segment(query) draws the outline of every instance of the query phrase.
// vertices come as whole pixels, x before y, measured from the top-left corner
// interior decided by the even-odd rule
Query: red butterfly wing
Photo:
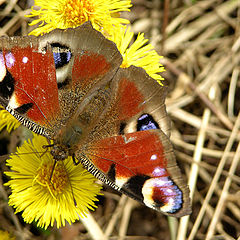
[[[122,59],[115,45],[102,36],[99,32],[95,31],[89,23],[88,23],[76,29],[56,30],[40,38],[30,37],[0,38],[0,102],[6,109],[26,126],[35,132],[50,138],[54,138],[61,129],[68,121],[76,111],[82,101],[90,96],[100,87],[108,83],[121,63]]]
[[[126,69],[119,69],[115,77],[115,83],[112,100],[108,111],[100,117],[94,131],[89,133],[86,144],[76,152],[76,157],[84,164],[87,169],[100,179],[114,188],[123,192],[135,199],[154,209],[159,210],[168,215],[179,217],[190,214],[191,210],[188,187],[183,180],[175,159],[172,146],[168,137],[170,126],[164,103],[166,94],[166,87],[161,86],[154,80],[147,75],[143,69],[133,67]]]
[[[58,94],[54,62],[51,53],[47,52],[44,54],[38,52],[35,40],[31,43],[35,46],[29,47],[20,46],[24,43],[20,40],[13,43],[21,45],[17,47],[15,46],[11,47],[12,43],[10,42],[9,46],[3,47],[0,53],[0,69],[1,67],[0,80],[1,104],[7,108],[11,112],[15,111],[20,114],[25,114],[28,118],[37,123],[42,125],[46,124],[53,119],[56,114],[59,114],[60,110],[58,102]]]
[[[161,86],[154,80],[147,75],[143,69],[132,67],[125,69],[119,68],[122,60],[121,55],[114,44],[92,28],[91,24],[87,23],[76,29],[58,30],[39,38],[30,37],[12,38],[1,38],[0,43],[0,103],[27,127],[37,133],[53,139],[57,147],[67,149],[67,154],[74,155],[83,163],[88,170],[101,180],[152,208],[162,211],[167,214],[179,217],[190,213],[190,203],[187,186],[183,182],[179,168],[177,167],[171,144],[168,138],[170,134],[170,123],[167,116],[164,103],[166,94],[166,88]]]
[[[103,139],[91,144],[84,153],[83,162],[90,171],[94,172],[86,159],[91,159],[92,163],[109,179],[104,180],[109,181],[116,185],[115,188],[125,193],[135,199],[154,209],[159,210],[166,214],[178,217],[191,213],[189,197],[188,198],[189,191],[187,187],[180,176],[180,171],[176,164],[175,158],[170,141],[168,139],[161,130],[155,130],[141,131]],[[94,174],[99,177],[98,173]]]

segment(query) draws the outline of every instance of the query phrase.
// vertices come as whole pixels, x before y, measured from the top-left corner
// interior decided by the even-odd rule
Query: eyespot
[[[153,129],[159,129],[159,125],[158,124],[151,115],[147,114],[145,114],[141,115],[138,119],[137,124],[137,131],[141,131]]]
[[[0,82],[3,81],[3,80],[6,75],[6,69],[4,59],[2,52],[0,52]]]
[[[5,69],[5,75],[1,76],[0,77],[1,77],[0,86],[0,92],[2,97],[8,100],[9,100],[12,95],[14,91],[14,79],[9,71]]]
[[[140,199],[144,199],[144,196],[142,194],[142,189],[144,185],[145,182],[149,179],[151,179],[152,178],[146,175],[136,175],[131,177],[130,177],[127,182],[123,185],[123,188],[125,188],[129,190],[134,194],[136,194],[136,196],[139,196],[140,194]]]
[[[27,103],[25,104],[24,104],[19,107],[15,109],[18,113],[22,115],[28,112],[28,110],[29,110],[33,107],[33,103]]]
[[[10,52],[9,52],[5,55],[6,63],[7,68],[12,68],[14,65],[16,60],[15,59],[14,55]]]
[[[121,122],[120,125],[119,134],[122,135],[124,134],[124,130],[126,126],[126,123],[125,122]]]
[[[68,64],[70,61],[72,57],[72,54],[70,50],[67,46],[62,45],[58,43],[52,43],[51,45],[56,69],[60,68]]]

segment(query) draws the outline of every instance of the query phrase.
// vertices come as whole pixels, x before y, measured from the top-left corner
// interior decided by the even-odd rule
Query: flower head
[[[133,38],[134,33],[130,31],[130,28],[125,26],[120,26],[114,33],[111,39],[114,43],[115,42],[123,58],[123,61],[121,65],[122,68],[126,68],[132,65],[143,68],[150,76],[156,80],[161,84],[161,80],[165,80],[158,74],[164,71],[164,67],[158,62],[162,57],[156,52],[151,44],[146,44],[148,41],[148,39],[145,39],[143,33],[139,33],[135,41],[130,45]]]
[[[31,14],[27,17],[40,17],[34,21],[29,25],[34,25],[40,23],[40,27],[32,31],[30,34],[38,36],[38,35],[49,32],[57,28],[63,29],[70,28],[74,28],[82,24],[87,21],[91,21],[94,28],[99,31],[103,30],[109,34],[112,34],[113,25],[117,26],[121,24],[127,24],[129,21],[123,18],[115,17],[120,11],[130,11],[129,9],[131,6],[131,0],[54,0],[50,1],[40,0],[35,0],[35,7],[40,7],[39,10],[32,9]]]
[[[129,47],[133,37],[133,32],[130,32],[130,28],[127,28],[125,24],[129,24],[128,20],[122,18],[116,17],[120,11],[128,11],[131,6],[131,0],[54,0],[50,2],[42,0],[35,0],[35,6],[39,6],[40,10],[32,9],[31,15],[27,17],[33,17],[38,16],[39,18],[33,21],[30,25],[41,23],[39,27],[32,31],[30,34],[37,36],[41,34],[50,32],[54,29],[58,28],[62,29],[79,26],[85,22],[90,21],[95,29],[101,32],[109,39],[116,43],[119,50],[123,57],[123,64],[120,66],[126,68],[132,65],[144,68],[147,73],[161,84],[161,80],[164,79],[158,74],[164,71],[164,67],[159,62],[161,56],[158,55],[151,44],[145,44],[149,41],[144,38],[144,34],[139,34],[135,42]]]
[[[80,216],[84,216],[88,211],[88,209],[93,209],[96,207],[93,201],[97,201],[96,195],[100,192],[101,186],[95,183],[95,178],[80,165],[74,165],[71,157],[63,161],[57,162],[54,168],[54,160],[49,152],[44,152],[42,146],[49,144],[45,138],[41,136],[36,136],[30,141],[26,142],[19,148],[17,154],[12,154],[10,159],[7,160],[7,164],[12,170],[4,173],[12,179],[6,184],[12,189],[12,193],[9,198],[9,204],[15,207],[17,212],[23,211],[22,215],[25,222],[30,223],[34,221],[38,221],[38,226],[47,228],[50,224],[52,226],[56,222],[57,227],[65,226],[65,220],[70,224],[76,221]]]
[[[14,130],[20,126],[21,124],[17,119],[12,116],[9,112],[5,110],[0,106],[0,131],[5,127],[8,132],[12,132],[10,131]]]

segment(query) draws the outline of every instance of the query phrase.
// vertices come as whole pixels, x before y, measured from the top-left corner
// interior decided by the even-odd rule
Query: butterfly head
[[[53,145],[50,151],[51,154],[56,161],[65,160],[69,155],[69,148],[67,146],[60,144],[57,144]]]

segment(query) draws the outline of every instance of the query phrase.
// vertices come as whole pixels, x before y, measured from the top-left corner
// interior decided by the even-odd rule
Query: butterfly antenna
[[[3,156],[4,157],[8,155],[9,158],[11,154],[12,155],[16,155],[19,156],[24,155],[37,154],[41,154],[37,157],[41,157],[47,152],[49,151],[47,150],[43,151],[39,151],[27,152],[22,152],[20,153],[16,152],[4,155],[3,155],[0,157],[0,161],[1,161],[1,157]]]
[[[31,96],[23,89],[18,87],[18,86],[15,85],[15,87],[22,91],[34,102],[38,109],[41,113],[50,127],[51,127],[51,124],[48,120],[44,114],[41,109]]]
[[[56,144],[50,144],[46,145],[43,145],[42,148],[46,149],[54,146]],[[46,152],[45,150],[44,152]]]

